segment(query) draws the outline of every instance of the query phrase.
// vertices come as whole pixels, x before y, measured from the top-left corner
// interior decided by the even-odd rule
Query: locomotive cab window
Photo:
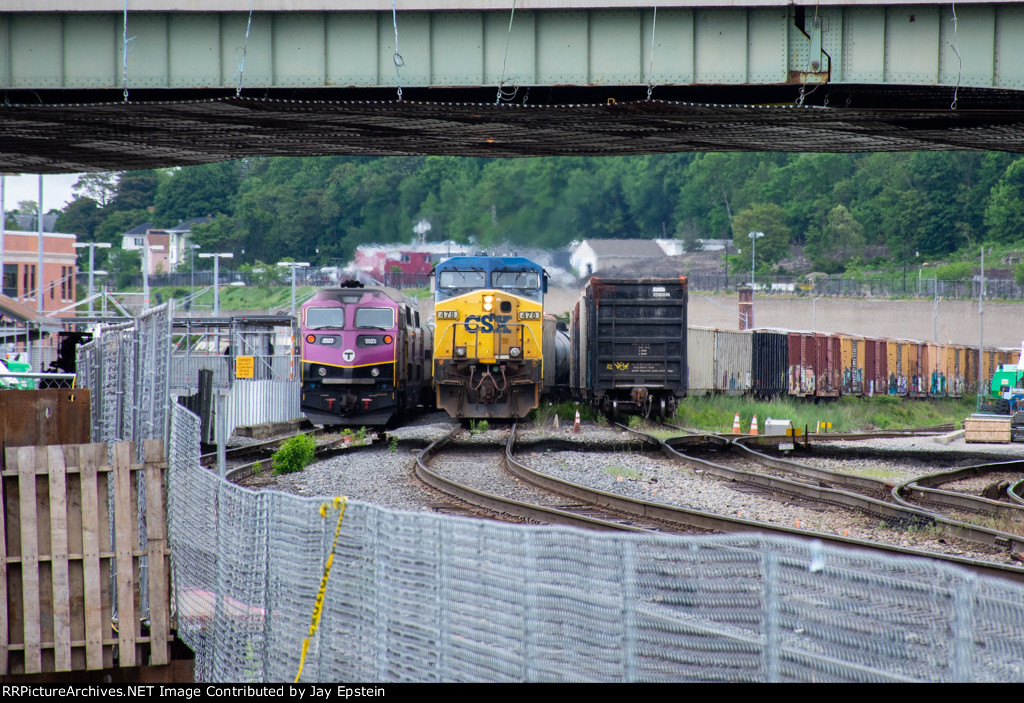
[[[345,320],[345,309],[342,307],[324,307],[320,308],[312,307],[306,309],[306,327],[312,329],[340,329],[344,328]]]
[[[440,272],[438,279],[438,284],[441,289],[476,289],[486,287],[486,275],[484,271],[467,271],[449,270]]]
[[[357,329],[380,329],[384,330],[393,328],[395,324],[394,310],[389,308],[360,308],[356,310],[355,319],[355,325]]]
[[[494,271],[492,275],[492,284],[494,288],[503,289],[520,289],[535,290],[540,287],[540,277],[536,271]]]

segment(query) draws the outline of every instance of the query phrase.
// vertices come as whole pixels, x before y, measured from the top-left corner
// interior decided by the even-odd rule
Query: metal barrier
[[[703,537],[594,533],[566,528],[521,526],[434,514],[391,511],[366,503],[247,490],[220,479],[198,463],[199,419],[183,408],[174,407],[169,485],[169,525],[179,637],[195,652],[196,681],[272,682],[299,681],[1024,681],[1024,586],[923,559],[890,557],[803,540],[742,535]]]
[[[140,459],[144,439],[158,439],[166,443],[168,426],[167,412],[170,387],[171,322],[173,315],[173,302],[145,311],[133,322],[100,328],[96,338],[77,350],[78,386],[92,390],[92,440],[97,442],[131,441],[137,443]]]

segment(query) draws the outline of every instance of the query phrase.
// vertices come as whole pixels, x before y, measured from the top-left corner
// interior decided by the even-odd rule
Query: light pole
[[[191,301],[194,296],[194,256],[195,250],[201,248],[200,245],[193,244],[189,244],[190,254],[190,265],[191,279],[189,305],[191,307]]]
[[[748,236],[752,241],[752,251],[751,274],[751,289],[753,290],[755,286],[754,272],[755,268],[756,244],[756,240],[764,236],[764,232],[753,231],[748,234]]]
[[[213,283],[214,291],[214,317],[219,317],[219,262],[220,258],[233,258],[233,253],[203,253],[198,255],[201,258],[214,258],[214,279]]]
[[[91,317],[94,312],[94,307],[92,298],[94,291],[94,254],[95,248],[109,248],[113,245],[103,242],[92,242],[90,243],[75,243],[73,248],[89,248],[89,267],[88,290],[88,311]]]
[[[144,257],[142,266],[143,270],[143,309],[146,310],[150,307],[150,289],[149,285],[150,251],[164,251],[163,245],[150,245],[147,240],[144,244]]]
[[[276,266],[283,267],[289,267],[291,270],[291,316],[294,318],[296,314],[296,268],[301,267],[307,267],[311,264],[307,262],[279,262]]]

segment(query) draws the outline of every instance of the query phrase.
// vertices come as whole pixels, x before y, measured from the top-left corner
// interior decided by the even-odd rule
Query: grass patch
[[[739,412],[741,432],[748,433],[752,416],[757,415],[759,428],[763,432],[764,421],[769,418],[790,420],[795,427],[813,432],[819,422],[832,422],[832,431],[849,432],[877,429],[906,429],[951,423],[958,426],[974,411],[975,397],[958,399],[913,399],[888,396],[866,398],[846,396],[832,401],[815,402],[798,398],[784,397],[769,402],[730,396],[687,397],[680,404],[676,416],[680,424],[710,432],[731,433],[735,414]]]
[[[622,478],[635,480],[640,478],[640,473],[634,470],[623,467],[619,465],[610,465],[603,467],[602,471],[608,475],[617,478]]]
[[[571,425],[575,420],[575,414],[579,410],[581,421],[599,422],[599,418],[604,417],[589,405],[566,402],[555,404],[549,402],[541,404],[528,415],[528,419],[539,425],[553,424],[555,415],[559,418],[560,424],[567,422]]]

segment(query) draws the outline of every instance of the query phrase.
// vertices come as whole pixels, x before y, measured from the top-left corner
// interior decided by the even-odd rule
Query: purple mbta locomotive
[[[365,288],[360,284],[349,281],[340,287],[323,289],[301,307],[302,345],[302,381],[301,410],[312,423],[327,426],[350,424],[383,425],[430,397],[432,336],[429,328],[421,327],[417,304],[393,287]]]

